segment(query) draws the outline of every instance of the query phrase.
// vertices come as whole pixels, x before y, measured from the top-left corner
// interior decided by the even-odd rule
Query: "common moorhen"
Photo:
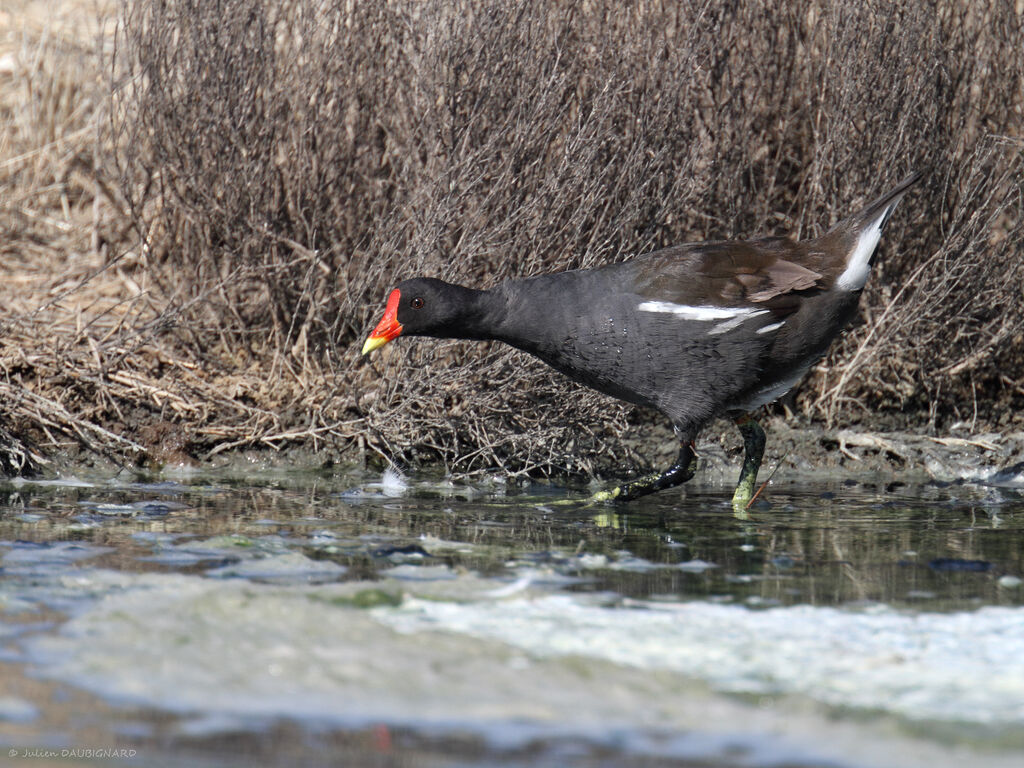
[[[688,481],[697,469],[692,441],[709,421],[722,414],[733,415],[744,439],[745,458],[732,503],[744,507],[752,497],[765,443],[764,432],[749,413],[789,392],[853,317],[883,228],[905,192],[921,177],[916,173],[820,237],[800,242],[785,237],[683,244],[603,267],[507,281],[487,290],[476,290],[425,277],[402,281],[389,295],[384,316],[363,345],[363,355],[402,335],[502,341],[534,355],[576,381],[623,400],[659,410],[670,420],[682,445],[676,463],[665,472],[646,475],[594,496],[598,499],[628,500]]]

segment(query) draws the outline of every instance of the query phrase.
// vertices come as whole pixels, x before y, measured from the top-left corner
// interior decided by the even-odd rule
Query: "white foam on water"
[[[942,720],[990,725],[1024,724],[1024,608],[986,607],[973,612],[908,614],[880,606],[870,610],[854,611],[804,605],[756,611],[739,606],[697,602],[670,604],[650,603],[624,611],[588,605],[571,596],[556,595],[517,602],[463,604],[409,600],[400,609],[379,613],[380,619],[403,632],[437,629],[501,641],[542,656],[585,656],[655,671],[669,670],[705,680],[718,690],[738,693],[803,695],[829,705],[885,711],[915,720]]]
[[[17,477],[10,480],[11,484],[17,487],[28,485],[47,487],[91,488],[98,487],[96,483],[84,480],[72,475],[65,477],[60,476],[49,478],[27,478]]]
[[[283,584],[320,583],[336,581],[347,571],[346,567],[328,560],[313,560],[298,552],[288,552],[264,557],[249,558],[234,563],[207,570],[205,575],[215,578],[236,578],[268,583]]]
[[[988,607],[971,613],[909,614],[882,607],[857,611],[805,606],[759,610],[707,603],[630,603],[623,607],[604,607],[597,596],[536,594],[531,587],[462,575],[470,590],[454,601],[438,597],[453,582],[383,582],[285,586],[175,574],[128,574],[93,569],[63,578],[65,590],[78,590],[84,605],[56,630],[18,638],[35,674],[81,687],[117,701],[182,713],[206,723],[265,723],[267,716],[351,728],[384,721],[437,731],[478,732],[492,744],[528,745],[531,739],[570,737],[639,754],[736,762],[738,748],[746,765],[922,766],[1014,765],[1016,756],[995,752],[979,762],[972,750],[899,734],[888,720],[833,719],[807,706],[810,701],[921,720],[1012,727],[1024,720],[1024,608]],[[412,596],[397,606],[358,610],[345,600],[358,589],[396,589]],[[715,692],[754,694],[771,706],[752,705]]]

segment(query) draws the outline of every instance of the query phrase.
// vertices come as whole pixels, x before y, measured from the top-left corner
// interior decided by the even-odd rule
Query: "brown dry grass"
[[[803,414],[832,423],[892,413],[936,430],[956,420],[999,424],[1024,392],[1022,272],[1022,3],[863,6],[853,2],[667,3],[400,0],[355,4],[332,0],[138,1],[110,7],[72,0],[57,4],[22,0],[0,15],[0,255],[3,259],[0,416],[23,442],[49,449],[84,445],[120,456],[183,449],[198,457],[242,446],[360,447],[403,462],[441,458],[456,470],[577,471],[642,462],[620,438],[645,415],[574,387],[544,367],[496,345],[424,342],[393,345],[368,365],[357,360],[358,346],[393,281],[421,272],[483,286],[507,277],[602,263],[678,241],[772,233],[813,235],[914,167],[929,178],[900,208],[864,300],[864,323],[848,334],[799,391]]]

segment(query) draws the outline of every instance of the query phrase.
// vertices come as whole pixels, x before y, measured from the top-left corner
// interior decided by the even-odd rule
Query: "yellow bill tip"
[[[383,336],[371,335],[366,340],[362,348],[361,355],[365,355],[379,348],[388,343],[389,339]]]

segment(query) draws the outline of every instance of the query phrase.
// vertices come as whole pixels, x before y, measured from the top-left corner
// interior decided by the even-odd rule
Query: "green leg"
[[[744,440],[744,460],[739,479],[733,497],[732,502],[734,509],[746,509],[754,495],[756,486],[757,476],[761,463],[765,447],[766,440],[764,431],[756,421],[748,415],[743,415],[735,420]]]
[[[591,501],[629,501],[668,488],[681,484],[692,478],[696,471],[696,456],[692,441],[687,441],[682,444],[676,463],[663,473],[652,473],[623,484],[607,491],[601,491],[591,496]]]

